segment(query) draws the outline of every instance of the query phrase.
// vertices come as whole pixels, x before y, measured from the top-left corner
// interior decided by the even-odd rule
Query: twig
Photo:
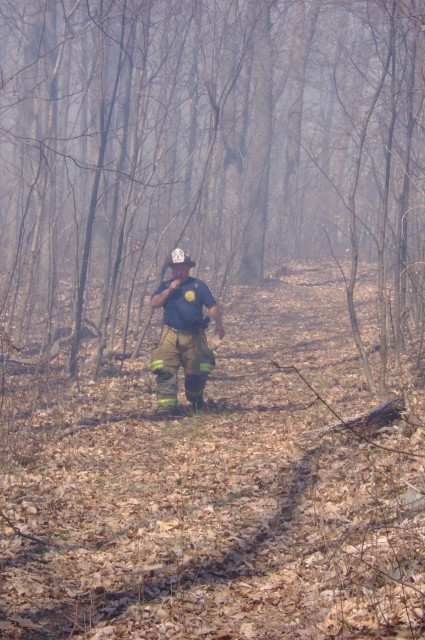
[[[45,546],[47,546],[49,543],[44,540],[30,534],[25,533],[21,531],[2,510],[0,510],[0,515],[9,525],[17,535],[24,538]]]

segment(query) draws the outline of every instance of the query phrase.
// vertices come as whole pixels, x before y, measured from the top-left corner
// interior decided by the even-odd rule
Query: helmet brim
[[[187,261],[182,262],[178,262],[174,263],[171,261],[169,261],[167,266],[171,268],[171,267],[176,266],[185,265],[190,267],[191,268],[195,266],[196,266],[196,262],[192,261],[187,262]]]

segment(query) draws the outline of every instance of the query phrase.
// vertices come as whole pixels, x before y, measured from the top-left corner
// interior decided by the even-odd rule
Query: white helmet
[[[180,248],[176,248],[171,252],[171,257],[168,263],[168,266],[171,267],[178,264],[186,264],[190,266],[190,267],[194,267],[196,264],[191,258],[189,254]]]

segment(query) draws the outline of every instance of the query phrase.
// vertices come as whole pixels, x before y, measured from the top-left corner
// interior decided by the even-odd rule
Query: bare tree
[[[400,355],[404,345],[404,338],[406,326],[407,290],[408,258],[409,216],[411,176],[411,157],[414,131],[416,119],[415,110],[415,83],[417,75],[417,40],[420,35],[418,28],[414,28],[404,35],[405,48],[408,58],[407,63],[409,67],[406,76],[406,86],[404,102],[405,106],[405,142],[402,154],[402,185],[398,200],[398,214],[396,220],[396,231],[395,242],[396,252],[394,264],[395,275],[394,300],[394,334],[395,366],[400,371]],[[421,109],[425,96],[423,92],[418,102]]]
[[[288,219],[288,226],[293,242],[295,254],[299,253],[300,238],[302,223],[302,209],[298,195],[299,185],[299,171],[302,133],[302,119],[306,69],[309,55],[319,13],[320,6],[318,2],[312,4],[307,11],[305,0],[299,0],[295,3],[294,32],[291,50],[287,96],[288,105],[287,126],[286,161],[283,183],[283,191],[285,202],[284,206],[286,215]]]
[[[93,230],[97,210],[99,189],[112,122],[112,118],[116,104],[120,76],[125,58],[125,51],[124,47],[126,23],[126,2],[120,19],[121,25],[118,43],[118,54],[112,79],[112,89],[110,95],[105,85],[101,87],[102,94],[100,100],[98,115],[99,119],[99,146],[88,214],[85,229],[85,235],[77,291],[77,296],[75,310],[74,333],[70,357],[70,371],[72,378],[78,374],[78,355],[81,338],[84,300],[89,262],[89,258],[92,245]],[[101,59],[104,66],[109,60],[105,54]],[[105,16],[100,12],[99,20],[103,20]],[[103,48],[103,55],[107,49]],[[104,32],[99,30],[100,34]]]
[[[259,4],[254,2],[251,6],[254,27],[253,48],[252,91],[251,116],[254,122],[249,145],[249,159],[247,166],[245,179],[248,185],[245,204],[247,209],[242,241],[240,262],[238,266],[237,281],[243,284],[262,284],[264,277],[264,257],[268,207],[270,163],[270,153],[272,141],[273,99],[272,84],[273,80],[272,69],[273,65],[270,32],[270,15],[271,3]]]

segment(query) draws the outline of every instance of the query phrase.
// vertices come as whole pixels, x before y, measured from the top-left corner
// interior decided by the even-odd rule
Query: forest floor
[[[291,264],[287,274],[260,287],[232,287],[224,304],[227,336],[217,347],[217,367],[208,384],[206,395],[217,403],[210,411],[165,422],[153,420],[155,402],[154,383],[148,369],[148,349],[136,360],[109,364],[95,382],[88,377],[69,384],[59,361],[36,381],[6,373],[3,382],[0,476],[0,636],[6,640],[82,639],[259,640],[302,639],[425,638],[425,585],[424,376],[415,367],[415,340],[403,357],[403,373],[389,380],[389,398],[404,390],[408,414],[381,429],[352,431],[337,422],[369,410],[381,402],[369,393],[351,334],[342,275],[333,263],[319,266]],[[362,268],[356,298],[363,333],[374,371],[378,370],[375,275],[372,265]]]

